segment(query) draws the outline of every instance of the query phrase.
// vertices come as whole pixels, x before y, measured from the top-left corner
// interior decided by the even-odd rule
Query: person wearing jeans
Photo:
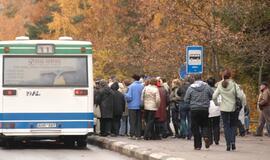
[[[250,134],[249,130],[250,124],[250,114],[248,105],[246,105],[244,109],[245,115],[245,119],[244,120],[245,126],[246,134]]]
[[[124,136],[129,135],[129,127],[128,116],[123,115],[120,121],[121,125],[120,123],[119,135],[121,136]]]
[[[223,121],[225,137],[227,146],[227,151],[229,151],[231,146],[232,151],[233,150],[235,150],[236,135],[235,131],[236,132],[237,123],[238,119],[238,116],[236,112],[223,112],[222,110],[221,114]]]
[[[181,116],[180,123],[180,132],[181,138],[184,138],[191,139],[191,135],[192,135],[191,131],[191,127],[190,123],[191,125],[190,109],[187,104],[183,101],[181,101],[180,104],[180,118]]]
[[[191,124],[190,117],[190,110],[189,105],[185,103],[184,98],[187,90],[190,85],[190,82],[189,84],[188,79],[184,79],[186,80],[181,85],[178,90],[177,93],[180,98],[179,104],[180,116],[180,137],[183,138],[191,139],[191,127],[190,122]]]
[[[120,126],[119,135],[124,136],[130,135],[129,134],[130,127],[129,123],[128,110],[127,102],[126,101],[125,108],[125,109],[122,115],[120,122],[121,123]],[[121,93],[125,95],[126,92],[127,94],[128,87],[131,83],[130,80],[127,79],[125,80],[121,83],[119,83],[119,88],[120,86],[119,90]]]
[[[227,146],[226,150],[228,151],[237,149],[236,148],[235,142],[236,132],[236,127],[238,119],[238,114],[236,111],[235,113],[236,96],[241,100],[243,105],[243,98],[242,93],[239,87],[231,78],[231,71],[227,69],[226,68],[223,72],[223,80],[219,82],[217,88],[214,93],[213,95],[213,99],[217,105],[217,100],[220,94],[222,98],[220,105],[221,114],[223,123],[226,142],[226,146]]]

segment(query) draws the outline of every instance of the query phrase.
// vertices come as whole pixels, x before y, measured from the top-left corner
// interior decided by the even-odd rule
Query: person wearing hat
[[[261,113],[264,118],[266,125],[266,126],[268,130],[268,136],[270,136],[269,134],[270,126],[270,93],[269,89],[268,84],[267,82],[262,82],[260,86],[260,95],[258,100],[258,104],[259,108],[261,111]],[[260,124],[262,123],[261,121]]]

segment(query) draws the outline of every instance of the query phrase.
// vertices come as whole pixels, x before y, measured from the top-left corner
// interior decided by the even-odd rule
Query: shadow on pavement
[[[87,148],[81,148],[74,146],[73,147],[65,145],[65,144],[54,141],[49,141],[44,140],[46,141],[38,141],[20,142],[16,141],[9,144],[9,146],[3,145],[2,143],[1,148],[6,149],[39,149],[60,149],[58,150],[62,149],[79,150],[90,150],[90,149],[86,147]]]

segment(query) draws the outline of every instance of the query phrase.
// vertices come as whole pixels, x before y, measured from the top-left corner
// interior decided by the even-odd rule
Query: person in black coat
[[[112,130],[112,134],[116,136],[119,135],[120,124],[122,115],[125,110],[125,104],[126,104],[124,95],[120,92],[118,91],[119,87],[118,82],[114,82],[111,86],[112,91],[113,89],[114,94],[113,98],[114,102],[113,109],[113,115]]]
[[[100,86],[101,88],[97,94],[96,98],[96,102],[100,107],[101,116],[100,121],[100,135],[103,136],[107,136],[111,133],[113,114],[114,95],[114,93],[111,88],[110,88],[105,80],[101,80],[100,82]]]

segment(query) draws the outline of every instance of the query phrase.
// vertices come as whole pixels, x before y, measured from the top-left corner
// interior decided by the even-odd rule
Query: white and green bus
[[[86,147],[86,141],[87,135],[93,131],[93,85],[92,62],[92,46],[91,42],[85,41],[75,41],[68,37],[60,37],[59,40],[31,40],[27,37],[17,37],[16,40],[8,41],[0,41],[0,84],[1,89],[0,108],[0,129],[1,139],[8,145],[15,140],[49,139],[53,139],[71,146]]]

